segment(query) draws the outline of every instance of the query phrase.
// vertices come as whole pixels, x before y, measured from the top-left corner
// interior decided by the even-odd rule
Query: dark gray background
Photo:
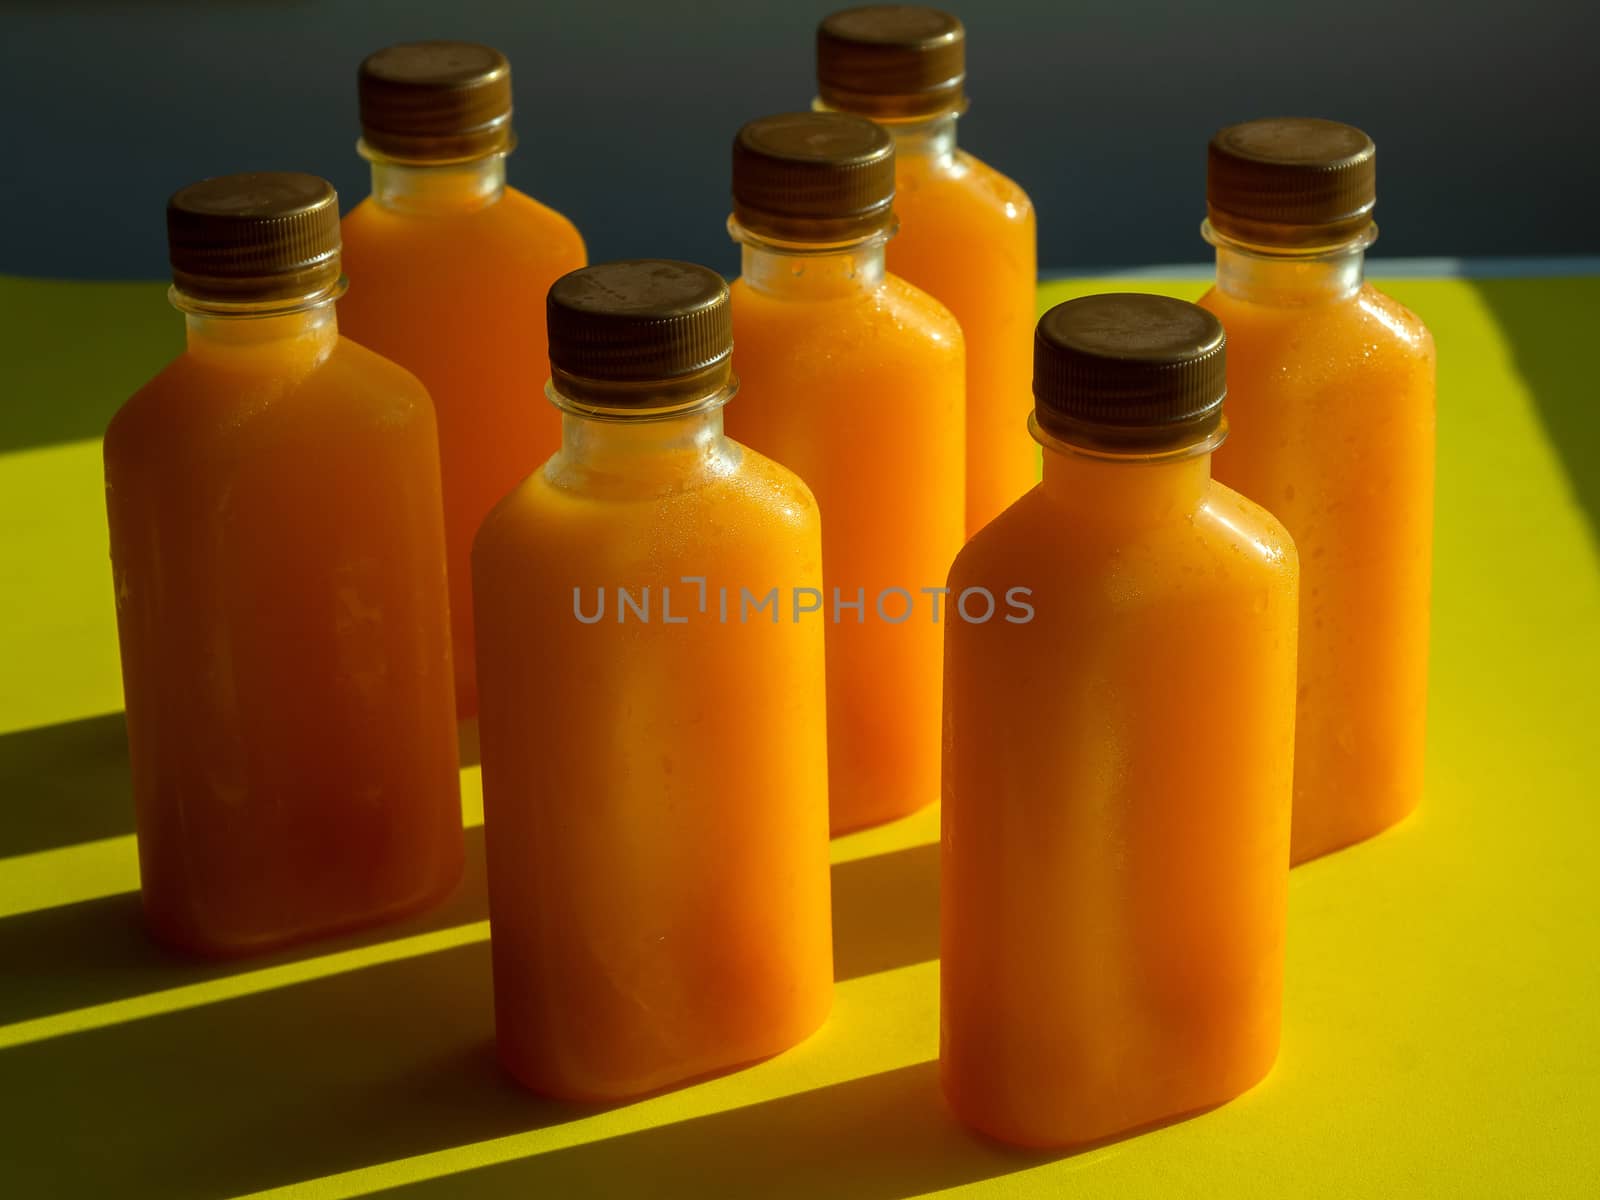
[[[513,60],[520,149],[511,161],[512,182],[568,213],[582,228],[594,260],[645,254],[689,258],[729,271],[737,261],[724,233],[728,141],[743,119],[810,103],[813,24],[836,3],[723,0],[699,4],[633,2],[242,0],[108,4],[8,0],[0,56],[1,272],[67,278],[158,278],[165,273],[162,202],[173,189],[196,178],[246,169],[296,168],[329,176],[349,207],[367,191],[366,166],[355,155],[354,71],[364,53],[393,41],[440,36],[488,41]],[[1040,211],[1041,265],[1052,270],[1200,260],[1205,140],[1218,124],[1269,114],[1324,115],[1363,125],[1380,145],[1380,253],[1409,256],[1571,255],[1600,251],[1595,215],[1600,183],[1600,72],[1594,0],[1483,2],[1228,0],[1211,5],[1125,0],[974,0],[953,6],[968,24],[971,112],[961,123],[962,143],[1024,184]]]

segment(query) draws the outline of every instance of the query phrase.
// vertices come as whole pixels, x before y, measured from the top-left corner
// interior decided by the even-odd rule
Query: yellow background
[[[1440,345],[1439,483],[1428,789],[1421,813],[1384,837],[1293,872],[1284,1045],[1274,1074],[1236,1103],[1144,1135],[1064,1157],[1013,1152],[968,1136],[947,1116],[937,1093],[937,812],[834,843],[839,987],[831,1023],[802,1047],[747,1070],[609,1111],[565,1108],[519,1092],[493,1066],[478,770],[463,770],[471,864],[466,885],[442,910],[396,927],[271,958],[217,966],[182,962],[148,945],[140,931],[97,435],[113,408],[178,346],[182,328],[155,285],[68,285],[0,279],[0,1066],[0,1194],[10,1197],[552,1197],[707,1196],[887,1198],[950,1192],[990,1196],[1590,1195],[1599,1174],[1600,867],[1592,745],[1600,732],[1600,582],[1595,539],[1600,400],[1586,356],[1600,327],[1600,280],[1409,281],[1383,285],[1429,320]],[[1072,282],[1045,286],[1042,303],[1110,287],[1197,296],[1200,284]]]

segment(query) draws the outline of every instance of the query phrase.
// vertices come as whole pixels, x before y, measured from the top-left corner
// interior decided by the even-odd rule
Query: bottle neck
[[[897,165],[900,169],[915,168],[931,171],[948,171],[956,167],[957,134],[956,127],[957,113],[953,111],[913,121],[880,122],[894,140]]]
[[[557,487],[623,498],[642,498],[683,490],[731,472],[741,458],[737,446],[724,436],[722,401],[673,415],[643,419],[596,417],[562,409],[562,446],[546,468],[546,479]]]
[[[951,170],[957,165],[957,119],[966,108],[964,101],[960,107],[929,116],[913,118],[886,118],[864,113],[852,113],[874,121],[890,134],[895,144],[897,171],[908,168],[928,170]],[[844,109],[834,109],[818,99],[813,104],[814,111],[848,111]]]
[[[849,246],[819,249],[766,242],[747,234],[741,237],[742,250],[741,275],[746,286],[765,294],[789,298],[822,299],[855,294],[871,290],[882,284],[885,276],[885,236],[877,235]]]
[[[185,306],[187,350],[194,357],[248,370],[254,365],[279,369],[296,365],[310,366],[324,359],[338,341],[334,296],[314,303],[287,309],[263,308],[257,311],[215,312]]]
[[[1181,452],[1159,458],[1116,458],[1084,453],[1047,436],[1040,439],[1043,445],[1042,489],[1056,506],[1082,521],[1074,526],[1085,531],[1096,528],[1128,528],[1180,519],[1194,512],[1204,502],[1211,479],[1211,451]]]
[[[495,203],[503,196],[506,186],[506,154],[496,153],[469,162],[444,164],[409,164],[378,160],[371,162],[372,195],[375,202],[385,210],[413,215],[439,215],[473,211]]]
[[[1232,243],[1216,242],[1217,289],[1226,295],[1247,302],[1271,305],[1295,305],[1348,299],[1361,289],[1364,277],[1364,241],[1312,255],[1298,255],[1268,252]]]

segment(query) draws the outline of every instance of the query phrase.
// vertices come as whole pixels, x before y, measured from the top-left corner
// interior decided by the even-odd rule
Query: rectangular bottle
[[[600,265],[567,275],[550,290],[551,397],[562,412],[563,448],[489,515],[474,547],[485,811],[498,1046],[507,1070],[530,1088],[562,1099],[615,1101],[780,1052],[817,1029],[830,1009],[832,982],[822,624],[790,613],[790,591],[821,587],[818,507],[793,474],[722,436],[722,406],[732,394],[727,287],[714,272],[684,264],[646,261]]]
[[[366,58],[359,73],[363,155],[372,163],[372,192],[344,220],[344,258],[351,285],[340,309],[348,335],[414,372],[430,390],[438,416],[458,706],[462,717],[477,712],[469,570],[472,539],[488,510],[557,449],[560,433],[555,413],[541,399],[546,364],[542,315],[545,294],[553,280],[586,262],[583,241],[567,218],[506,184],[506,158],[512,149],[510,65],[498,51],[465,42],[426,42],[391,46]]]
[[[895,141],[897,234],[887,247],[887,269],[942,302],[959,321],[965,336],[967,364],[966,532],[975,532],[1038,482],[1038,449],[1026,434],[1037,282],[1035,211],[1019,185],[956,145],[956,120],[965,110],[965,27],[956,17],[936,9],[909,5],[878,5],[839,11],[821,21],[816,39],[820,105],[869,118],[886,128]]]
[[[1272,510],[1300,547],[1303,573],[1292,859],[1298,863],[1371,836],[1404,818],[1420,800],[1423,778],[1433,506],[1435,349],[1419,318],[1362,280],[1363,249],[1373,241],[1374,147],[1367,135],[1349,126],[1321,120],[1279,119],[1246,123],[1221,130],[1211,144],[1207,233],[1217,252],[1217,286],[1199,302],[1219,316],[1228,332],[1230,442],[1216,456],[1217,478]]]
[[[892,222],[892,143],[882,129],[862,119],[832,112],[765,117],[741,129],[734,151],[734,232],[743,245],[743,273],[732,287],[738,370],[749,392],[728,413],[733,436],[794,470],[811,487],[823,512],[824,589],[817,601],[826,624],[832,825],[836,833],[902,816],[938,797],[939,721],[944,577],[964,537],[964,352],[960,327],[937,301],[884,270],[883,243]]]
[[[1044,481],[968,542],[949,576],[954,614],[989,612],[978,592],[1012,600],[1004,618],[952,621],[947,630],[942,868],[942,1081],[957,1116],[990,1136],[1029,1146],[1079,1146],[1228,1100],[1257,1082],[1273,1064],[1279,1041],[1293,742],[1297,564],[1292,541],[1269,513],[1210,479],[1210,453],[1222,437],[1223,331],[1214,318],[1191,304],[1155,296],[1105,294],[1056,306],[1039,323],[1033,428],[1044,449]]]
[[[210,179],[177,192],[167,210],[176,304],[187,316],[188,349],[122,406],[104,442],[107,503],[144,906],[153,933],[186,950],[219,955],[255,951],[408,913],[444,896],[461,873],[462,839],[436,433],[429,398],[414,376],[339,335],[333,310],[340,282],[337,198],[324,180],[297,174],[257,174]]]

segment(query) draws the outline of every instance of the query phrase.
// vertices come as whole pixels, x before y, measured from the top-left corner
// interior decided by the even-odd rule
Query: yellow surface
[[[936,812],[836,842],[834,875],[839,984],[831,1023],[802,1047],[742,1072],[612,1110],[572,1110],[529,1097],[501,1079],[492,1061],[481,833],[469,828],[469,880],[443,910],[401,926],[275,958],[216,966],[180,962],[149,946],[140,932],[97,442],[82,439],[170,352],[180,332],[156,285],[59,285],[0,280],[0,972],[0,1194],[9,1197],[499,1197],[766,1196],[892,1198],[951,1191],[985,1196],[1587,1195],[1600,1170],[1595,1131],[1600,1105],[1600,894],[1592,753],[1600,661],[1600,573],[1594,529],[1600,454],[1593,373],[1570,356],[1600,320],[1600,279],[1385,284],[1431,323],[1440,347],[1439,485],[1428,791],[1419,814],[1384,837],[1293,872],[1284,1047],[1274,1074],[1242,1099],[1188,1121],[1068,1157],[1019,1154],[969,1137],[947,1117],[937,1092]],[[478,770],[466,769],[467,822],[478,822]],[[1102,287],[1078,281],[1045,288],[1049,302]],[[1114,284],[1194,297],[1200,285]]]

